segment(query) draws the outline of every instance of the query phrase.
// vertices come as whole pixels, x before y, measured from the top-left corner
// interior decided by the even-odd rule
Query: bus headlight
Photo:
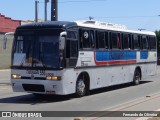
[[[21,79],[21,75],[17,74],[11,74],[11,78],[14,79]]]
[[[61,80],[61,77],[59,76],[48,76],[47,75],[46,80]]]

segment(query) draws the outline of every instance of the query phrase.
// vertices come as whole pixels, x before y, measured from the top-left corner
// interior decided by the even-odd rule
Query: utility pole
[[[58,0],[51,0],[51,21],[58,21]]]
[[[45,0],[45,8],[44,12],[45,16],[44,20],[47,21],[47,4],[49,1],[50,0]]]
[[[39,4],[38,0],[36,0],[35,3],[35,22],[38,22],[38,2]]]

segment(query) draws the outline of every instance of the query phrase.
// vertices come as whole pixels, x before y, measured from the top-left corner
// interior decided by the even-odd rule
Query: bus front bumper
[[[47,94],[51,94],[64,95],[65,93],[63,89],[63,85],[61,81],[57,81],[43,80],[32,80],[16,79],[11,79],[12,88],[14,92],[25,92],[32,93]]]

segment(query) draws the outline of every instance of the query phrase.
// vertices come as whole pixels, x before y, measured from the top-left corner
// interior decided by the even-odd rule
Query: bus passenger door
[[[66,67],[75,67],[77,63],[78,53],[78,42],[77,35],[77,31],[73,29],[74,30],[68,30],[67,32],[66,47]]]

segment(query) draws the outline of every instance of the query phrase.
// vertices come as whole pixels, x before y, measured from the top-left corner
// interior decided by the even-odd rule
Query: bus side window
[[[117,33],[111,33],[111,37],[112,49],[116,49],[117,47]]]
[[[111,36],[112,49],[121,49],[121,44],[120,33],[115,33],[113,32]]]
[[[135,49],[139,50],[140,48],[140,43],[138,37],[138,35],[133,35],[133,37],[134,49]]]
[[[128,34],[123,34],[123,48],[125,49],[129,49],[129,38]]]
[[[122,34],[118,33],[117,41],[117,45],[118,49],[121,49],[121,35]]]
[[[82,41],[82,31],[83,30],[79,29],[79,48],[82,49],[83,48]]]
[[[82,48],[91,48],[91,39],[89,38],[90,36],[89,30],[82,30],[80,37],[81,37],[80,42],[81,40]]]
[[[133,42],[132,35],[130,34],[128,35],[129,43],[129,49],[132,50],[133,48]]]
[[[143,46],[142,37],[141,35],[138,35],[138,40],[140,48],[140,50],[143,50]]]
[[[98,48],[103,49],[105,48],[105,32],[97,31],[98,44]]]
[[[109,49],[109,33],[107,32],[105,32],[105,49]]]
[[[150,49],[152,50],[156,50],[156,38],[154,37],[150,37],[149,43],[150,45]]]
[[[92,29],[90,32],[91,45],[92,48],[95,48],[95,43],[96,45],[95,40],[94,31]]]
[[[109,38],[108,36],[109,40],[108,38],[109,43],[109,47],[108,45],[109,49],[112,49],[112,39],[111,41],[112,37],[111,38],[112,34],[113,33],[109,32]]]
[[[143,46],[142,44],[143,48],[144,49],[146,49],[144,50],[148,49],[148,40],[146,36],[142,36],[142,42]]]

